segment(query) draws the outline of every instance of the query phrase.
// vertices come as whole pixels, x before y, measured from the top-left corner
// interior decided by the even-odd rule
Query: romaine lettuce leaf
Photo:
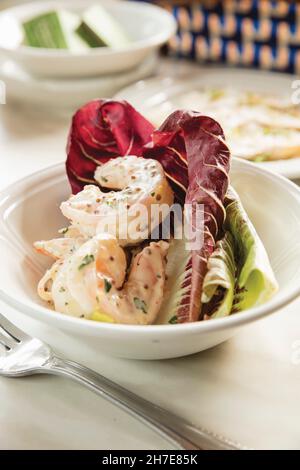
[[[265,302],[277,291],[278,287],[268,256],[263,244],[245,210],[237,193],[231,187],[225,200],[226,208],[226,215],[225,228],[230,231],[234,239],[235,245],[235,256],[238,269],[233,312],[237,312],[243,310],[259,305]]]
[[[226,231],[224,237],[217,242],[215,250],[208,261],[208,271],[203,281],[202,299],[203,307],[202,316],[206,319],[226,316],[264,303],[276,292],[278,286],[265,249],[238,196],[234,190],[230,188],[225,199],[226,209],[226,218],[224,227]]]
[[[178,313],[183,299],[188,297],[190,287],[185,281],[187,276],[191,275],[191,265],[188,272],[185,268],[188,264],[190,258],[190,254],[185,247],[185,240],[173,239],[170,243],[167,257],[168,261],[166,267],[166,277],[165,294],[156,323],[159,324],[174,324],[179,323]]]
[[[223,317],[230,314],[233,306],[235,290],[236,277],[236,267],[234,249],[234,240],[230,232],[228,231],[221,240],[218,241],[215,249],[208,261],[208,270],[203,282],[202,299],[203,307],[203,315],[204,319],[209,318],[214,318]]]

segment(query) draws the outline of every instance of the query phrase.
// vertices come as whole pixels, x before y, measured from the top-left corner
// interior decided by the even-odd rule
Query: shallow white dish
[[[48,264],[48,260],[34,252],[31,244],[38,239],[46,239],[56,235],[58,229],[66,224],[59,210],[59,204],[69,193],[69,186],[65,175],[64,164],[55,165],[23,179],[3,191],[0,195],[0,248],[2,259],[0,266],[0,299],[24,314],[56,327],[71,335],[75,335],[95,349],[95,353],[106,353],[122,357],[138,359],[158,359],[178,357],[198,352],[214,346],[226,340],[236,333],[241,327],[266,316],[286,305],[300,294],[300,189],[288,180],[250,163],[234,158],[231,173],[232,184],[240,194],[245,207],[264,243],[280,286],[279,291],[270,301],[260,307],[251,309],[245,312],[221,319],[181,325],[134,326],[98,323],[65,316],[48,309],[38,298],[36,291],[37,282]]]
[[[295,76],[286,74],[277,74],[269,72],[250,70],[239,70],[231,68],[217,67],[194,67],[192,73],[182,72],[177,78],[167,77],[158,77],[139,82],[124,89],[117,93],[116,99],[126,99],[146,117],[157,125],[174,110],[178,108],[176,105],[176,98],[187,92],[209,86],[214,87],[229,87],[240,90],[251,91],[276,95],[283,98],[291,99],[293,91],[292,86]],[[258,165],[275,171],[291,179],[300,178],[300,154],[298,158],[288,159],[269,162],[257,163]]]
[[[7,9],[0,13],[0,52],[5,53],[7,57],[15,61],[30,73],[40,76],[53,77],[86,77],[119,72],[128,70],[137,66],[152,52],[156,50],[172,36],[176,29],[176,24],[172,15],[163,9],[147,3],[115,0],[75,0],[71,2],[66,0],[34,2]],[[74,53],[64,50],[54,50],[29,47],[21,45],[22,36],[20,25],[23,21],[43,12],[59,8],[63,8],[80,12],[97,2],[103,4],[107,9],[124,27],[133,39],[132,44],[125,48],[113,49],[105,47],[92,49],[82,53]]]
[[[9,60],[4,60],[0,65],[0,79],[5,83],[6,89],[6,103],[17,102],[32,107],[34,106],[39,108],[43,107],[54,110],[74,110],[97,97],[110,97],[123,87],[138,80],[146,78],[154,72],[158,60],[157,53],[153,53],[134,69],[122,73],[89,78],[65,79],[61,79],[34,77],[29,74],[14,62]]]

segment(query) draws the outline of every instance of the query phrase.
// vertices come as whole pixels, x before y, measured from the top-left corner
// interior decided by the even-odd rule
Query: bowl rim
[[[96,334],[98,332],[108,332],[117,334],[128,334],[138,332],[148,335],[152,335],[154,333],[167,334],[172,331],[175,334],[179,335],[190,332],[199,333],[213,332],[221,330],[232,329],[248,324],[273,313],[286,306],[300,296],[300,281],[298,285],[296,282],[294,287],[289,288],[285,294],[278,298],[275,296],[263,305],[246,310],[238,314],[232,315],[222,318],[213,319],[209,321],[202,321],[180,324],[144,325],[129,325],[94,322],[90,320],[78,318],[61,314],[32,301],[21,302],[5,292],[0,285],[0,299],[8,305],[33,318],[43,321],[45,317],[50,319],[49,323],[56,320],[56,326],[66,330],[69,325],[75,329]],[[288,192],[296,201],[297,198],[300,207],[300,188],[294,183],[282,176],[265,168],[259,167],[254,163],[233,157],[232,164],[254,170],[254,171],[267,176],[277,183],[281,185],[281,189]],[[0,207],[7,200],[8,194],[12,195],[18,186],[18,185],[27,184],[33,179],[44,175],[52,171],[55,174],[64,171],[65,161],[58,163],[49,165],[18,180],[0,191]]]
[[[117,56],[117,55],[155,47],[167,42],[170,37],[176,32],[177,26],[176,21],[172,14],[161,7],[142,1],[133,1],[123,0],[121,3],[120,0],[102,0],[102,3],[110,5],[113,4],[117,5],[122,3],[123,7],[130,6],[141,10],[145,10],[145,17],[148,10],[154,12],[161,17],[163,16],[167,27],[165,31],[158,31],[151,37],[143,39],[135,40],[129,45],[123,48],[119,48],[101,47],[88,49],[83,52],[74,52],[62,49],[56,49],[40,48],[23,45],[22,44],[14,48],[6,47],[0,42],[0,51],[21,56],[53,58],[59,59],[74,58],[82,58],[97,56]],[[7,8],[0,12],[0,20],[4,16],[32,6],[33,7],[41,6],[43,11],[47,9],[47,5],[58,6],[67,2],[64,0],[59,0],[59,3],[52,0],[45,2],[30,2],[25,4],[17,5]],[[77,5],[84,4],[84,0],[73,0],[70,6],[72,8]],[[89,0],[92,5],[94,0]]]

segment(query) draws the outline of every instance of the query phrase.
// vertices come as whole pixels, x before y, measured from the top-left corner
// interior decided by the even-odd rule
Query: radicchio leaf
[[[225,218],[224,198],[228,187],[228,176],[230,164],[230,152],[224,141],[223,131],[219,124],[213,119],[195,112],[181,111],[176,111],[168,117],[159,130],[153,134],[153,142],[147,145],[143,153],[144,157],[158,159],[163,166],[179,202],[193,204],[204,204],[204,238],[202,246],[191,252],[189,260],[185,268],[187,273],[182,286],[185,295],[181,303],[177,316],[179,322],[198,321],[201,310],[201,294],[204,277],[207,271],[207,262],[214,249],[218,236],[222,229]]]
[[[176,196],[177,200],[182,204],[184,204],[186,196],[186,192],[189,185],[189,181],[187,157],[185,143],[183,133],[180,125],[187,114],[180,111],[174,111],[166,120],[159,129],[152,134],[152,141],[145,145],[143,153],[143,158],[152,158],[158,160],[162,165]]]
[[[85,105],[74,115],[68,141],[66,167],[73,194],[81,191],[86,184],[97,184],[93,177],[97,166],[106,162],[113,157],[124,156],[130,154],[141,157],[143,146],[151,140],[151,135],[154,130],[153,126],[129,104],[125,101],[101,100],[95,100]]]

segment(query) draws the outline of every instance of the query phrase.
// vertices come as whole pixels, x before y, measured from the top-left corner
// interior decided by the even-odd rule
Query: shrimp
[[[92,237],[101,232],[107,232],[117,237],[121,246],[137,244],[148,237],[151,230],[156,227],[151,227],[151,205],[156,204],[160,207],[170,207],[173,203],[174,196],[160,163],[154,160],[133,156],[114,158],[96,169],[95,178],[101,187],[114,190],[109,192],[102,192],[99,187],[91,185],[86,186],[79,194],[70,197],[68,201],[61,203],[61,210],[64,216],[71,220],[73,225],[85,236]],[[146,210],[146,216],[143,220],[143,227],[136,226],[133,234],[129,233],[128,227],[134,227],[132,223],[138,220],[141,204]],[[162,213],[158,223],[167,215]],[[126,229],[123,223],[126,219]]]
[[[63,262],[61,260],[57,260],[46,272],[39,282],[38,285],[37,291],[40,298],[50,304],[53,304],[53,298],[52,293],[53,281],[57,273]]]
[[[165,280],[166,257],[169,244],[163,241],[152,242],[133,257],[126,281],[127,262],[124,250],[119,244],[117,239],[108,234],[99,234],[86,242],[73,254],[59,265],[55,267],[56,274],[52,276],[51,297],[56,310],[68,315],[115,323],[132,324],[151,324],[155,322],[163,299]]]
[[[40,253],[58,260],[59,259],[69,256],[73,253],[82,245],[85,239],[81,237],[76,238],[66,237],[64,238],[60,238],[54,239],[47,241],[38,241],[34,243],[34,247],[36,251]]]
[[[38,241],[34,243],[34,247],[38,253],[40,253],[55,259],[56,260],[50,269],[48,269],[38,284],[38,294],[42,299],[50,304],[53,304],[52,289],[53,281],[57,274],[65,259],[72,255],[85,241],[82,237],[75,238],[69,237],[64,238],[59,238],[46,241]]]

